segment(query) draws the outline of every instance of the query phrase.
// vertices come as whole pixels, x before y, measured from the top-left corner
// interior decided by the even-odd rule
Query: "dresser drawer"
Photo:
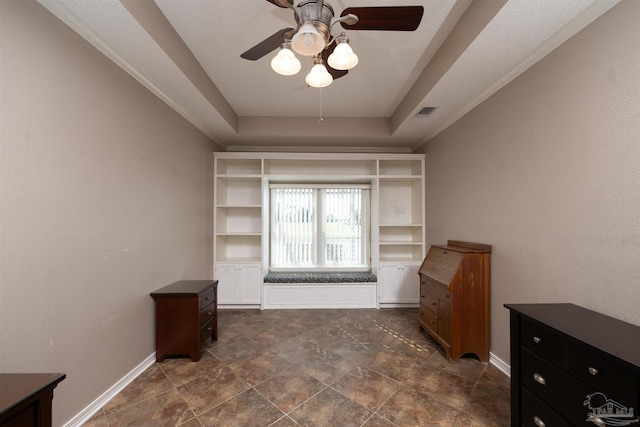
[[[560,409],[569,405],[582,404],[589,391],[584,385],[556,366],[526,349],[522,347],[521,354],[521,374],[520,381],[531,391],[538,396],[553,408]]]
[[[204,325],[212,319],[215,315],[215,305],[212,304],[206,307],[205,308],[205,309],[200,312],[200,325]]]
[[[438,317],[436,313],[435,313],[425,306],[421,305],[419,309],[419,317],[420,321],[432,330],[432,331],[437,333],[438,329],[437,328]]]
[[[632,407],[637,410],[638,398],[638,378],[635,372],[629,370],[619,365],[609,358],[605,358],[588,348],[573,342],[568,343],[568,371],[597,391],[602,393],[609,398],[627,407]]]
[[[520,343],[530,349],[535,353],[548,359],[552,362],[560,366],[564,366],[566,358],[566,347],[567,343],[565,338],[546,327],[522,317],[520,327]]]
[[[420,303],[435,312],[437,312],[438,298],[437,290],[436,285],[431,282],[428,278],[421,278],[420,297]]]
[[[523,387],[521,390],[522,406],[522,426],[527,427],[570,427],[573,425],[569,422],[527,389]]]
[[[591,425],[585,421],[589,410],[585,405],[585,401],[595,390],[558,367],[522,347],[521,362],[521,383],[534,394],[553,409],[560,413],[575,426],[586,426]]]
[[[205,293],[200,296],[199,303],[200,310],[202,310],[207,306],[215,302],[215,287],[210,287],[212,288],[206,291],[205,292]]]
[[[213,333],[214,333],[215,321],[211,320],[200,328],[200,342],[203,343],[209,338],[212,337]]]

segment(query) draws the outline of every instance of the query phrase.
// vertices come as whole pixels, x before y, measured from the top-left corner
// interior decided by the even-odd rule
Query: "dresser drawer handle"
[[[542,339],[536,336],[534,336],[533,339],[534,343],[538,344],[543,341],[542,340]]]
[[[533,419],[534,422],[536,426],[541,427],[546,427],[546,425],[538,416],[534,416]]]
[[[542,376],[537,373],[534,373],[533,375],[533,379],[537,382],[542,385],[546,385],[546,381]]]
[[[588,371],[592,376],[594,376],[598,375],[599,372],[598,369],[591,367],[590,368],[589,366]]]
[[[210,312],[206,312],[207,317],[208,316],[211,316],[212,314],[212,312],[208,311]]]
[[[586,415],[588,416],[587,421],[592,423],[599,427],[607,427],[606,423],[599,417],[590,412]]]
[[[206,328],[208,329],[206,330],[211,331],[213,328],[211,326]]]

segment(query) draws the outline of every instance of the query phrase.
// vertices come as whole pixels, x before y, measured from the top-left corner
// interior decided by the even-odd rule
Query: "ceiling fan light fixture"
[[[317,59],[315,64],[305,79],[306,82],[309,86],[319,88],[325,87],[331,84],[333,80],[333,78],[324,65],[321,60],[319,62]]]
[[[332,53],[328,58],[327,62],[333,69],[340,70],[348,70],[354,68],[358,63],[358,56],[355,54],[350,46],[346,37],[340,36],[337,40],[337,45]]]
[[[325,47],[325,40],[315,27],[311,21],[305,21],[303,24],[293,37],[291,41],[291,45],[294,50],[301,55],[306,56],[314,56],[321,52]]]
[[[289,48],[289,44],[287,43],[282,45],[281,49],[276,56],[272,59],[271,64],[272,69],[277,73],[281,75],[288,76],[293,75],[299,72],[301,68],[301,64],[294,54]]]

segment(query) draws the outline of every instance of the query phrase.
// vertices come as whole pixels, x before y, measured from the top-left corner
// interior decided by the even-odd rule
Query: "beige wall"
[[[505,362],[509,362],[508,312],[503,303],[572,302],[640,326],[640,2],[634,0],[624,1],[435,138],[419,151],[427,153],[426,195],[428,243],[441,243],[450,238],[492,244],[491,351]]]
[[[212,278],[212,153],[217,147],[195,128],[34,1],[2,0],[0,4],[1,94],[0,209],[0,372],[66,372],[67,378],[54,393],[54,423],[59,426],[77,414],[154,351],[153,302],[148,292],[181,278]]]

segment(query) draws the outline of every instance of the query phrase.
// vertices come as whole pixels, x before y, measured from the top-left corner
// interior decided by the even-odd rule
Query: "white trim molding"
[[[63,427],[80,427],[101,409],[112,399],[136,378],[155,363],[156,359],[155,351],[132,370],[123,377],[85,408],[65,424]]]
[[[511,370],[509,365],[505,362],[499,358],[493,353],[490,352],[489,364],[490,363],[494,365],[494,366],[506,375],[510,377]]]

